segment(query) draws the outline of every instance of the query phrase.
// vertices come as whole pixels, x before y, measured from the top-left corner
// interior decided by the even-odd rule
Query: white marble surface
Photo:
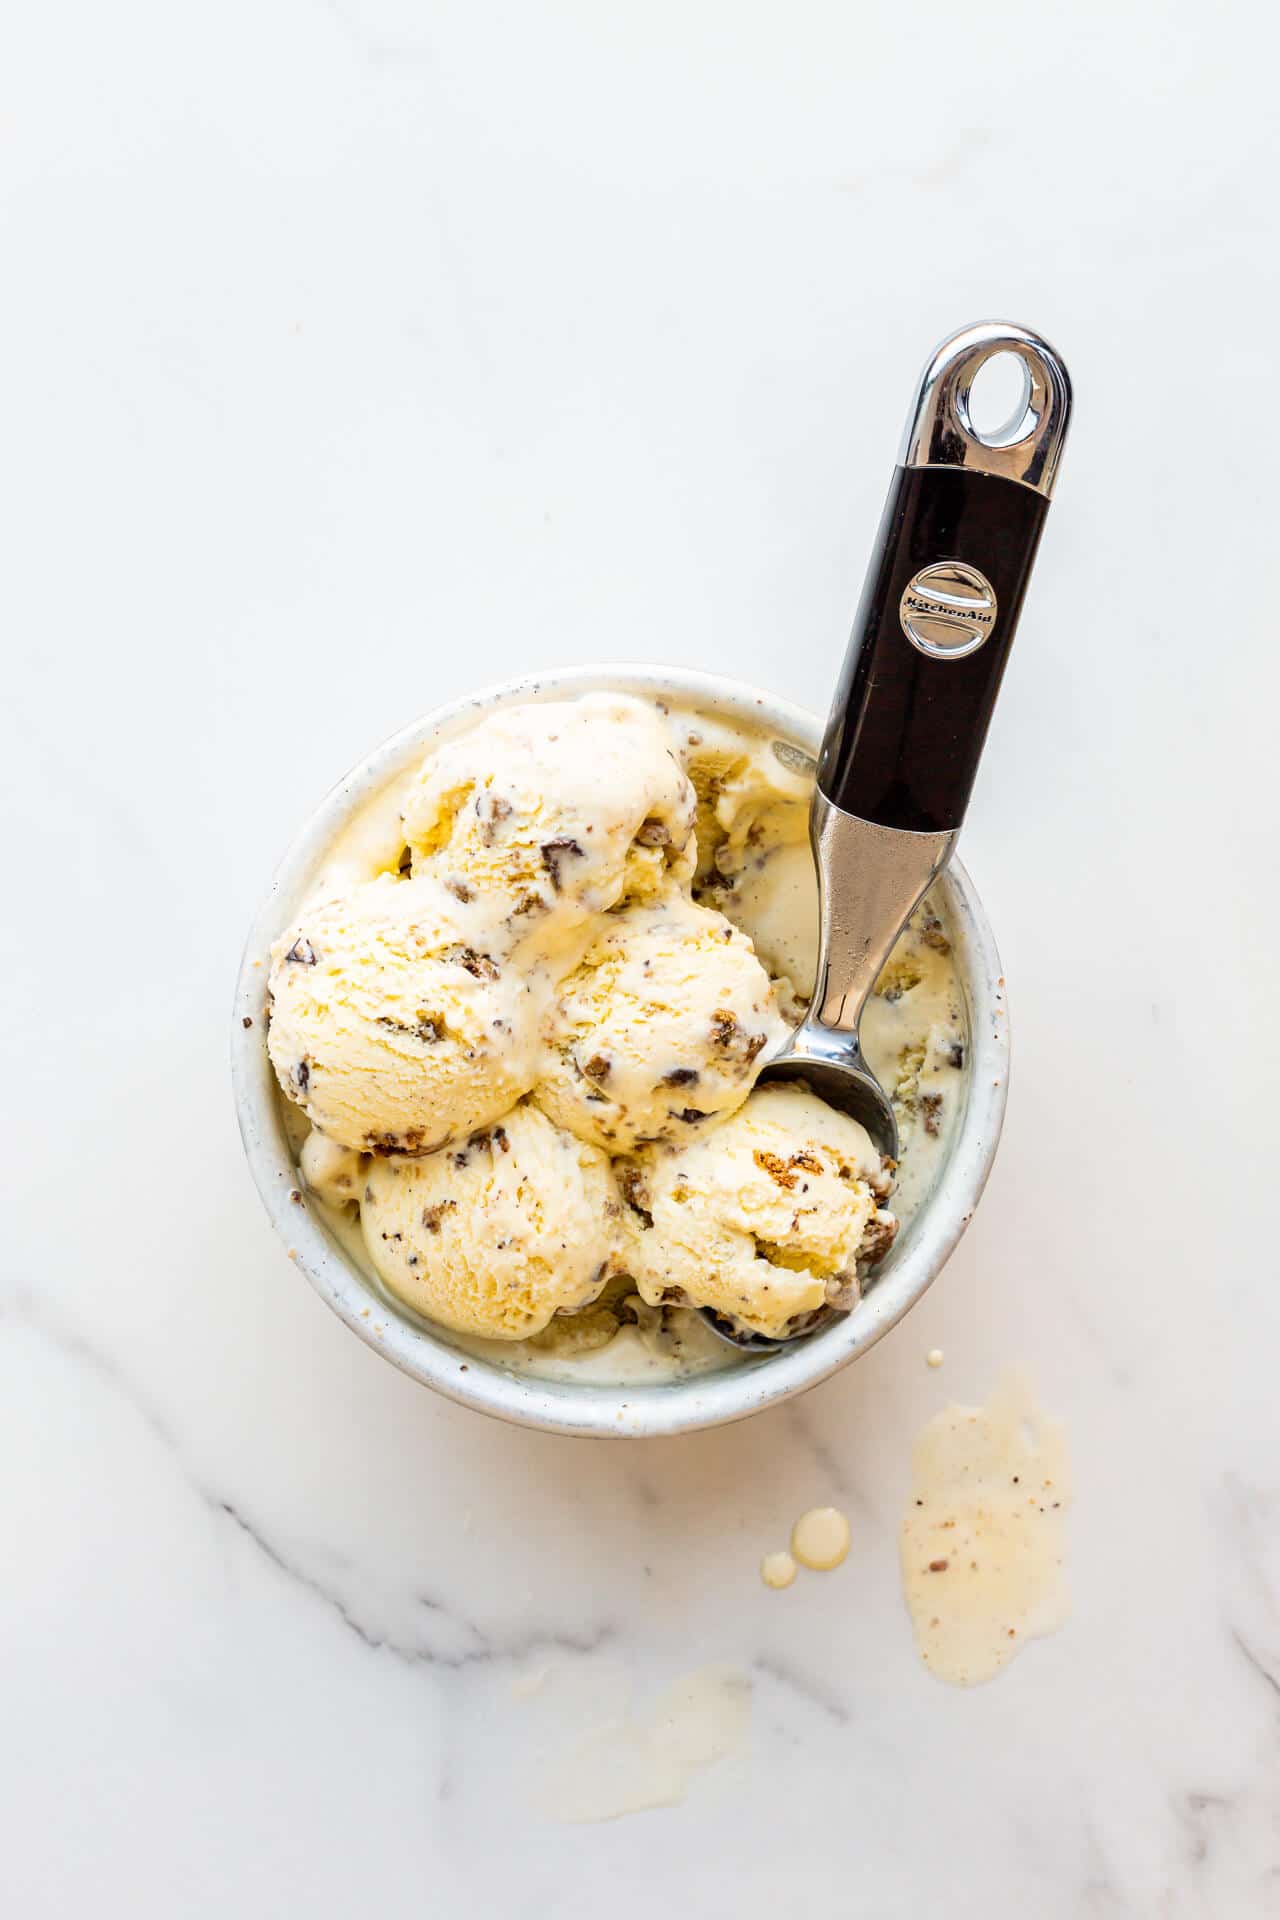
[[[0,25],[0,462],[7,1224],[1,1320],[0,1907],[16,1916],[472,1916],[809,1915],[1264,1916],[1280,1905],[1280,1477],[1277,1406],[1275,891],[1277,623],[1265,569],[1275,520],[1274,17],[1259,6],[628,5],[279,0],[198,8],[50,0]],[[787,1411],[684,1443],[591,1445],[509,1431],[431,1399],[347,1335],[287,1265],[242,1168],[226,1075],[226,1017],[241,935],[277,854],[317,795],[372,743],[425,705],[525,664],[625,658],[689,660],[826,702],[919,358],[952,323],[999,311],[1044,328],[1071,360],[1079,418],[964,847],[1001,939],[1013,998],[1015,1071],[1005,1146],[973,1230],[923,1307],[856,1369]],[[892,1546],[913,1434],[945,1393],[981,1397],[1010,1361],[1025,1362],[1074,1441],[1073,1622],[983,1691],[947,1691],[915,1663]],[[649,1689],[710,1658],[749,1669],[757,1687],[753,1754],[705,1777],[683,1808],[592,1829],[558,1829],[525,1810],[531,1714],[510,1683],[547,1654],[580,1679],[606,1661]],[[802,1505],[835,1498],[852,1511],[856,1550],[842,1573],[769,1595],[754,1568]]]

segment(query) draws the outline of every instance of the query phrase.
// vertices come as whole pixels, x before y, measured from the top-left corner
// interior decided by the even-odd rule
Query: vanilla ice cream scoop
[[[361,1152],[332,1140],[314,1127],[304,1142],[299,1155],[299,1168],[308,1189],[328,1205],[341,1208],[352,1202],[359,1202],[363,1184],[364,1159]]]
[[[521,1103],[493,1127],[441,1152],[413,1159],[390,1158],[371,1163],[366,1170],[360,1219],[370,1259],[390,1290],[424,1316],[459,1333],[499,1340],[520,1340],[541,1331],[557,1313],[572,1313],[593,1301],[613,1275],[626,1269],[630,1225],[606,1155],[561,1129],[530,1103]]]
[[[857,1263],[879,1258],[896,1231],[897,1221],[878,1204],[891,1188],[891,1173],[863,1127],[801,1086],[780,1084],[756,1089],[737,1112],[691,1145],[644,1149],[623,1182],[634,1211],[652,1220],[636,1241],[633,1272],[641,1296],[651,1303],[673,1302],[707,1308],[742,1332],[778,1339],[802,1329],[796,1323],[830,1305],[850,1306],[857,1297]]]
[[[691,1139],[712,1121],[742,1104],[755,1080],[764,1054],[786,1036],[770,982],[749,941],[720,914],[697,905],[672,886],[656,901],[624,908],[608,916],[579,964],[558,987],[549,1018],[547,1052],[534,1098],[551,1117],[580,1137],[615,1153],[631,1152],[640,1145]]]
[[[627,696],[599,694],[577,700],[500,709],[431,756],[404,803],[404,830],[415,873],[433,873],[465,903],[479,895],[490,913],[502,906],[512,939],[542,938],[626,900],[652,896],[672,876],[685,879],[692,870],[696,797],[655,710]]]
[[[544,977],[468,945],[458,906],[436,881],[383,877],[309,907],[272,950],[269,1054],[281,1085],[331,1143],[374,1153],[424,1153],[500,1118],[532,1085],[537,1073],[537,1032],[543,1013]]]
[[[682,744],[683,758],[698,799],[696,826],[698,880],[704,884],[738,874],[745,866],[782,846],[804,846],[807,842],[812,768],[796,749],[770,738],[753,738],[737,727],[699,715],[696,729],[686,730]]]

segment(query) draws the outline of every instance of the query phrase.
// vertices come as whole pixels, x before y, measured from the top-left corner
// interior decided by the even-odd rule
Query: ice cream
[[[469,946],[452,898],[433,880],[403,880],[386,876],[309,907],[272,950],[269,1053],[281,1086],[332,1142],[377,1153],[424,1152],[498,1120],[536,1079],[541,976]]]
[[[571,1314],[591,1303],[614,1274],[624,1268],[629,1226],[606,1155],[569,1135],[528,1102],[515,1106],[498,1126],[474,1135],[459,1146],[417,1158],[392,1158],[369,1163],[362,1192],[361,1226],[371,1260],[386,1285],[418,1312],[456,1332],[506,1341],[536,1334],[557,1314]]]
[[[490,1364],[566,1380],[641,1384],[734,1362],[693,1309],[704,1304],[745,1330],[791,1334],[828,1301],[849,1305],[940,1166],[963,1103],[967,1023],[945,926],[926,902],[897,948],[862,1021],[867,1059],[895,1098],[904,1151],[890,1215],[887,1177],[860,1129],[795,1088],[754,1088],[762,1064],[805,1005],[814,965],[816,892],[806,824],[813,761],[793,744],[719,718],[609,694],[584,699],[499,709],[388,783],[323,853],[311,898],[272,953],[269,1053],[296,1120],[300,1184],[348,1255],[409,1307]]]
[[[317,1128],[313,1128],[304,1140],[299,1157],[299,1168],[308,1189],[329,1206],[341,1208],[360,1199],[363,1183],[363,1157],[360,1152],[331,1139]]]
[[[625,899],[643,899],[659,891],[669,878],[685,879],[692,870],[695,795],[661,719],[652,707],[628,697],[600,694],[572,701],[500,709],[432,756],[405,798],[403,826],[414,874],[431,873],[467,903],[477,896],[505,913],[512,937],[542,943]]]
[[[770,1048],[780,1043],[785,1033],[768,977],[746,938],[718,913],[696,905],[672,885],[658,899],[607,915],[595,940],[558,989],[549,1022],[545,1060],[534,1097],[547,1113],[576,1134],[617,1154],[645,1144],[686,1140],[744,1101]]]
[[[624,1193],[647,1224],[639,1234],[634,1255],[635,1275],[642,1298],[710,1308],[740,1329],[773,1337],[789,1333],[825,1305],[849,1306],[858,1296],[858,1264],[881,1257],[898,1229],[896,1219],[879,1205],[891,1187],[891,1175],[863,1128],[798,1085],[778,1084],[756,1089],[740,1109],[705,1137],[685,1146],[643,1149],[623,1178]]]
[[[1031,1639],[1057,1630],[1070,1612],[1065,1570],[1065,1520],[1072,1493],[1066,1427],[1037,1405],[1026,1378],[1017,1372],[1004,1381],[984,1408],[949,1404],[929,1421],[913,1448],[911,1489],[898,1533],[903,1585],[921,1659],[937,1678],[963,1687],[988,1680],[1008,1665]]]
[[[684,730],[683,748],[686,765],[697,796],[697,878],[712,885],[741,869],[750,853],[790,845],[807,845],[812,766],[807,756],[784,743],[723,722],[700,717]]]

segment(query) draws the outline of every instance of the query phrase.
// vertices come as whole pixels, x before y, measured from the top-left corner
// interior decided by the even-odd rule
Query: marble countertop
[[[399,0],[236,0],[205,10],[71,0],[10,19],[0,62],[3,728],[7,1249],[0,1292],[3,1686],[0,1902],[13,1915],[590,1917],[811,1915],[1264,1916],[1280,1902],[1280,1484],[1276,1377],[1280,1308],[1274,1219],[1276,618],[1266,586],[1276,484],[1265,421],[1274,371],[1274,19],[1255,6],[907,7],[479,6]],[[372,744],[426,706],[529,665],[608,658],[696,662],[825,706],[919,362],[953,324],[998,312],[1044,329],[1072,364],[1078,419],[963,845],[1005,955],[1015,1040],[1009,1122],[991,1185],[967,1238],[920,1309],[853,1370],[782,1411],[682,1442],[589,1444],[506,1429],[432,1398],[350,1337],[284,1259],[243,1168],[227,1080],[226,1026],[240,940],[279,853],[317,797]],[[913,1436],[947,1395],[979,1400],[1017,1363],[1068,1425],[1076,1470],[1070,1623],[981,1690],[937,1685],[914,1656],[894,1555]],[[623,1677],[641,1696],[710,1660],[752,1677],[752,1749],[697,1779],[684,1806],[587,1828],[540,1815],[529,1672],[549,1665],[590,1697]],[[840,1572],[769,1594],[755,1569],[802,1507],[831,1500],[851,1512],[855,1549]]]

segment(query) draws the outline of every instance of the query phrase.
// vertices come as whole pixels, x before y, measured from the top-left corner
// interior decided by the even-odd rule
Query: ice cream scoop
[[[783,1339],[832,1305],[851,1306],[858,1297],[858,1264],[896,1233],[896,1219],[881,1206],[892,1178],[863,1126],[801,1085],[772,1085],[758,1089],[708,1136],[642,1149],[622,1179],[631,1210],[646,1222],[631,1247],[632,1270],[640,1296],[652,1305],[700,1306],[748,1336]]]
[[[556,989],[543,1071],[533,1097],[558,1124],[614,1154],[632,1152],[645,1144],[689,1140],[746,1100],[768,1047],[780,1043],[785,1032],[769,978],[746,937],[718,912],[697,904],[671,886],[660,897],[610,913],[579,964]]]
[[[485,923],[498,922],[497,939],[529,956],[546,949],[561,951],[566,937],[621,901],[647,898],[692,869],[696,798],[657,711],[623,695],[593,694],[570,703],[534,703],[495,712],[430,756],[406,800],[403,823],[414,874],[432,874],[468,908],[482,907]]]
[[[542,1013],[542,976],[468,944],[463,909],[433,878],[399,880],[386,875],[343,896],[312,902],[272,947],[268,1050],[281,1087],[328,1139],[341,1147],[376,1153],[425,1153],[498,1119],[532,1086],[537,1072],[536,1030]]]
[[[386,1286],[415,1310],[455,1332],[506,1341],[524,1338],[543,1330],[556,1314],[573,1314],[591,1302],[615,1273],[625,1270],[628,1222],[606,1154],[558,1127],[531,1104],[522,1101],[495,1126],[451,1147],[423,1157],[374,1159],[367,1166],[360,1223],[369,1256]]]
[[[813,995],[804,1021],[762,1072],[759,1084],[797,1081],[860,1124],[883,1155],[897,1160],[897,1128],[891,1101],[863,1058],[858,1034],[863,1008],[906,920],[952,855],[970,795],[1048,507],[1070,416],[1071,387],[1064,365],[1043,338],[1011,324],[982,322],[944,340],[924,370],[908,423],[817,766],[809,826],[820,890],[820,939]],[[1024,391],[1015,415],[999,432],[981,432],[974,421],[974,384],[989,360],[1012,355],[1021,365]],[[715,1321],[716,1330],[739,1346],[770,1347],[776,1343]],[[818,1330],[835,1307],[805,1321],[805,1334]]]

